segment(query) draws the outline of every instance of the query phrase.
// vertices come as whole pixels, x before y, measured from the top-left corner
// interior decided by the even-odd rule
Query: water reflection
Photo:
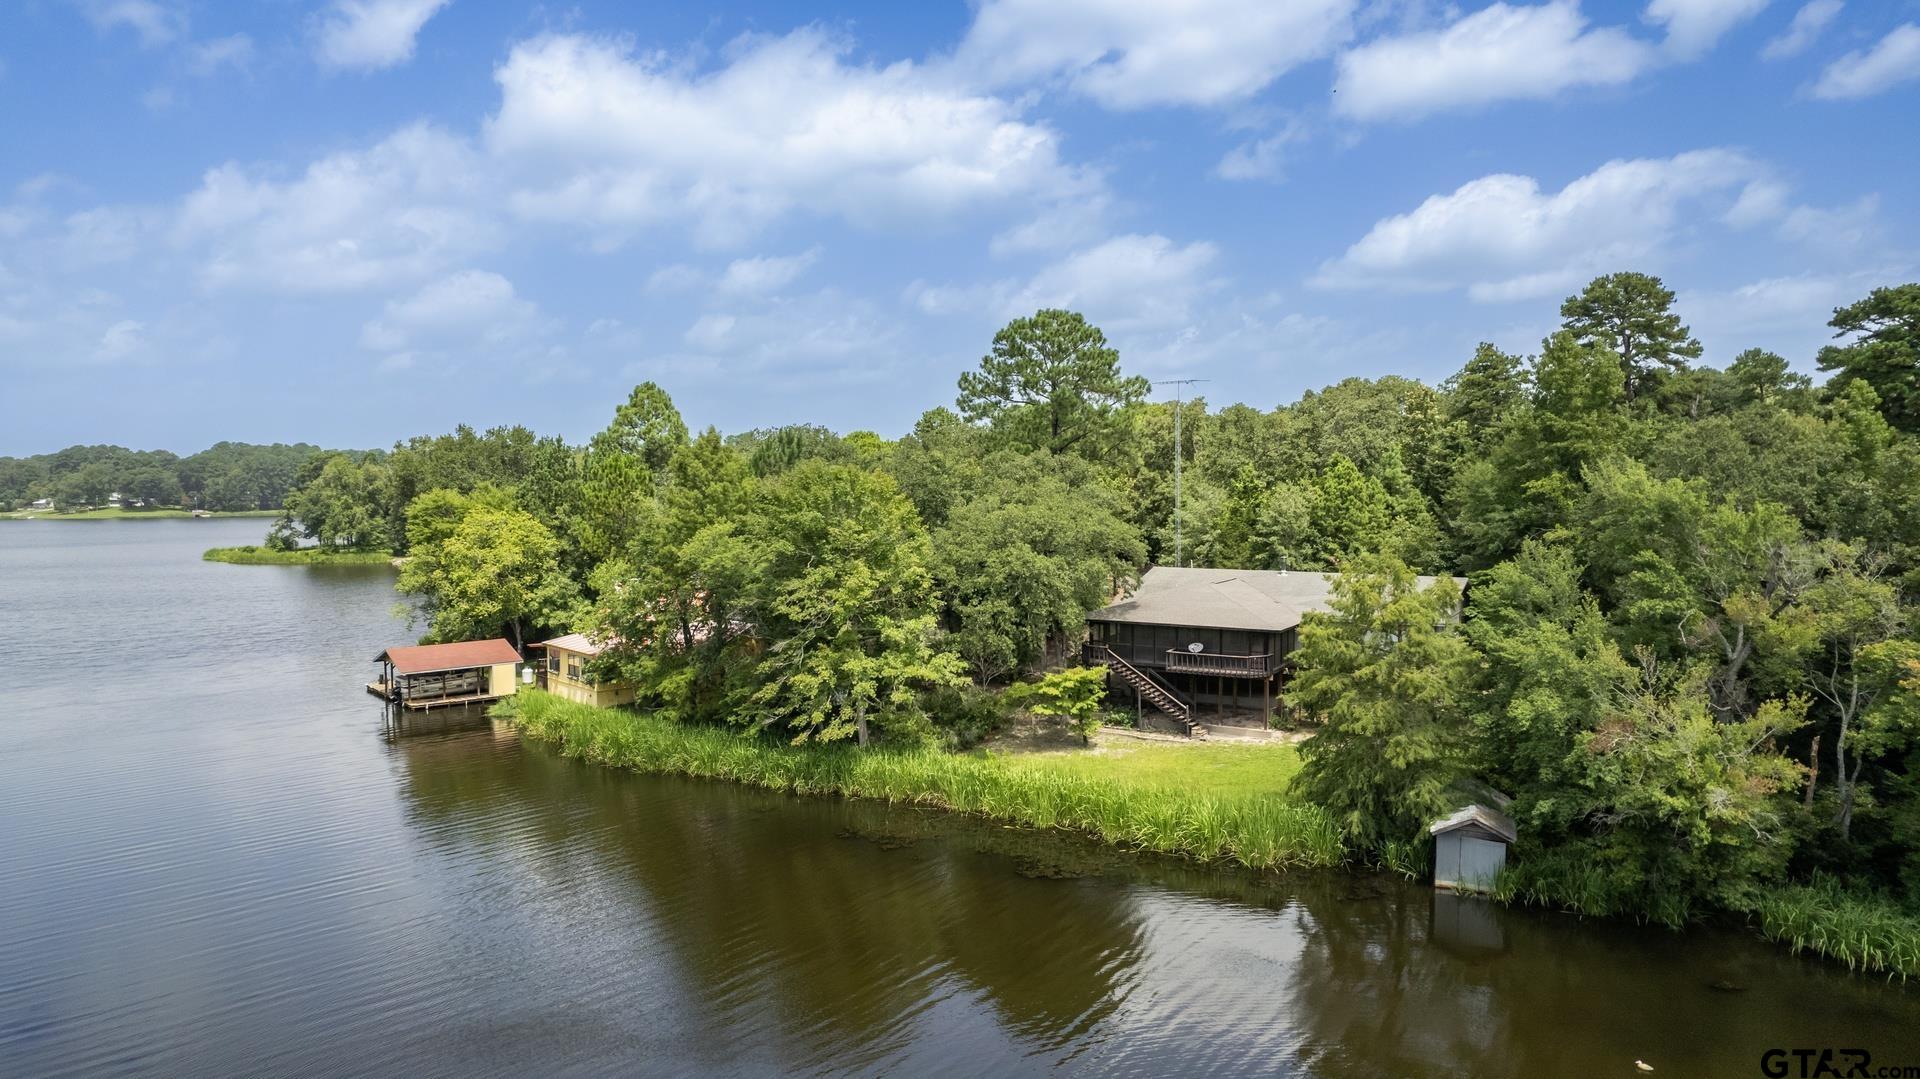
[[[1707,1069],[1752,1056],[1788,1031],[1822,1039],[1838,1023],[1877,1031],[1880,1046],[1915,1007],[1906,996],[1713,934],[1682,937],[1515,911],[1382,878],[1333,874],[1261,875],[1125,856],[1078,840],[875,803],[795,798],[720,784],[630,775],[562,760],[500,729],[469,741],[402,741],[402,789],[420,828],[450,857],[496,861],[533,880],[569,880],[595,897],[595,920],[618,927],[609,945],[644,949],[649,992],[674,999],[679,1056],[729,1068],[755,1059],[810,1071],[964,1072],[1045,1066],[1101,1073],[1572,1074],[1642,1058]],[[1730,976],[1739,984],[1823,986],[1824,998],[1712,989]]]

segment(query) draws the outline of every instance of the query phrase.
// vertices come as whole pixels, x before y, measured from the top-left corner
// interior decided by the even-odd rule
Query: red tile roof
[[[495,639],[442,644],[392,647],[375,657],[375,662],[391,662],[397,675],[411,675],[508,663],[519,663],[522,657],[506,639]]]

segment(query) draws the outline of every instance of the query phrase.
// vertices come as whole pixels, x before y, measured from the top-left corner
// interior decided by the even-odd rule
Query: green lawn
[[[1283,744],[1158,744],[1111,738],[1091,749],[1068,749],[995,754],[1006,759],[1067,776],[1107,780],[1142,789],[1163,788],[1224,797],[1283,794],[1302,765],[1295,746]]]

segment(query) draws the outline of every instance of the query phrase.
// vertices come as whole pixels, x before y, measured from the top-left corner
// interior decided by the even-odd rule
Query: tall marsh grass
[[[564,755],[608,766],[729,781],[799,794],[832,794],[930,806],[1036,828],[1062,828],[1086,833],[1118,846],[1263,869],[1337,866],[1348,854],[1338,825],[1321,809],[1274,796],[1224,797],[1197,792],[1126,784],[1094,776],[1060,774],[1004,756],[959,755],[933,750],[778,745],[723,729],[689,726],[658,718],[573,703],[536,690],[524,690],[499,711],[532,738],[553,744]]]
[[[1849,891],[1830,877],[1816,877],[1811,883],[1785,886],[1772,890],[1754,909],[1762,934],[1797,951],[1808,950],[1845,962],[1851,969],[1905,980],[1920,973],[1920,920],[1883,899]]]

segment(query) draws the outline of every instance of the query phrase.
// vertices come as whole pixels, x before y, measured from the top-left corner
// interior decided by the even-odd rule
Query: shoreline
[[[203,561],[239,565],[331,565],[336,566],[397,565],[400,560],[387,551],[331,551],[314,547],[297,548],[293,550],[278,550],[250,545],[218,547],[206,550],[201,557]]]
[[[0,520],[29,521],[79,521],[156,519],[175,520],[204,519],[269,519],[281,516],[281,510],[209,511],[204,517],[195,517],[191,510],[167,508],[161,509],[132,511],[115,509],[102,509],[63,513],[52,511],[13,511],[0,514]]]
[[[822,794],[926,806],[1020,826],[1078,832],[1119,848],[1264,869],[1334,868],[1346,863],[1349,851],[1333,819],[1321,809],[1272,795],[1222,796],[1086,776],[1010,755],[953,754],[942,750],[857,749],[850,745],[779,746],[721,728],[688,726],[635,713],[574,703],[536,689],[524,689],[491,710],[530,738],[552,746],[563,756],[630,771],[718,779],[794,794]]]
[[[956,754],[941,750],[857,749],[849,745],[779,746],[722,728],[689,726],[624,710],[577,704],[536,689],[524,688],[488,712],[565,757],[628,771],[722,780],[794,794],[830,795],[926,806],[1018,826],[1073,831],[1120,849],[1265,870],[1344,868],[1364,853],[1349,847],[1334,821],[1318,807],[1271,795],[1234,797],[1159,788],[1049,768],[1016,755]],[[1748,909],[1723,911],[1775,946],[1901,983],[1920,972],[1920,921],[1891,904],[1848,894],[1831,880],[1786,885]],[[1498,889],[1489,902],[1590,917],[1559,897]]]

